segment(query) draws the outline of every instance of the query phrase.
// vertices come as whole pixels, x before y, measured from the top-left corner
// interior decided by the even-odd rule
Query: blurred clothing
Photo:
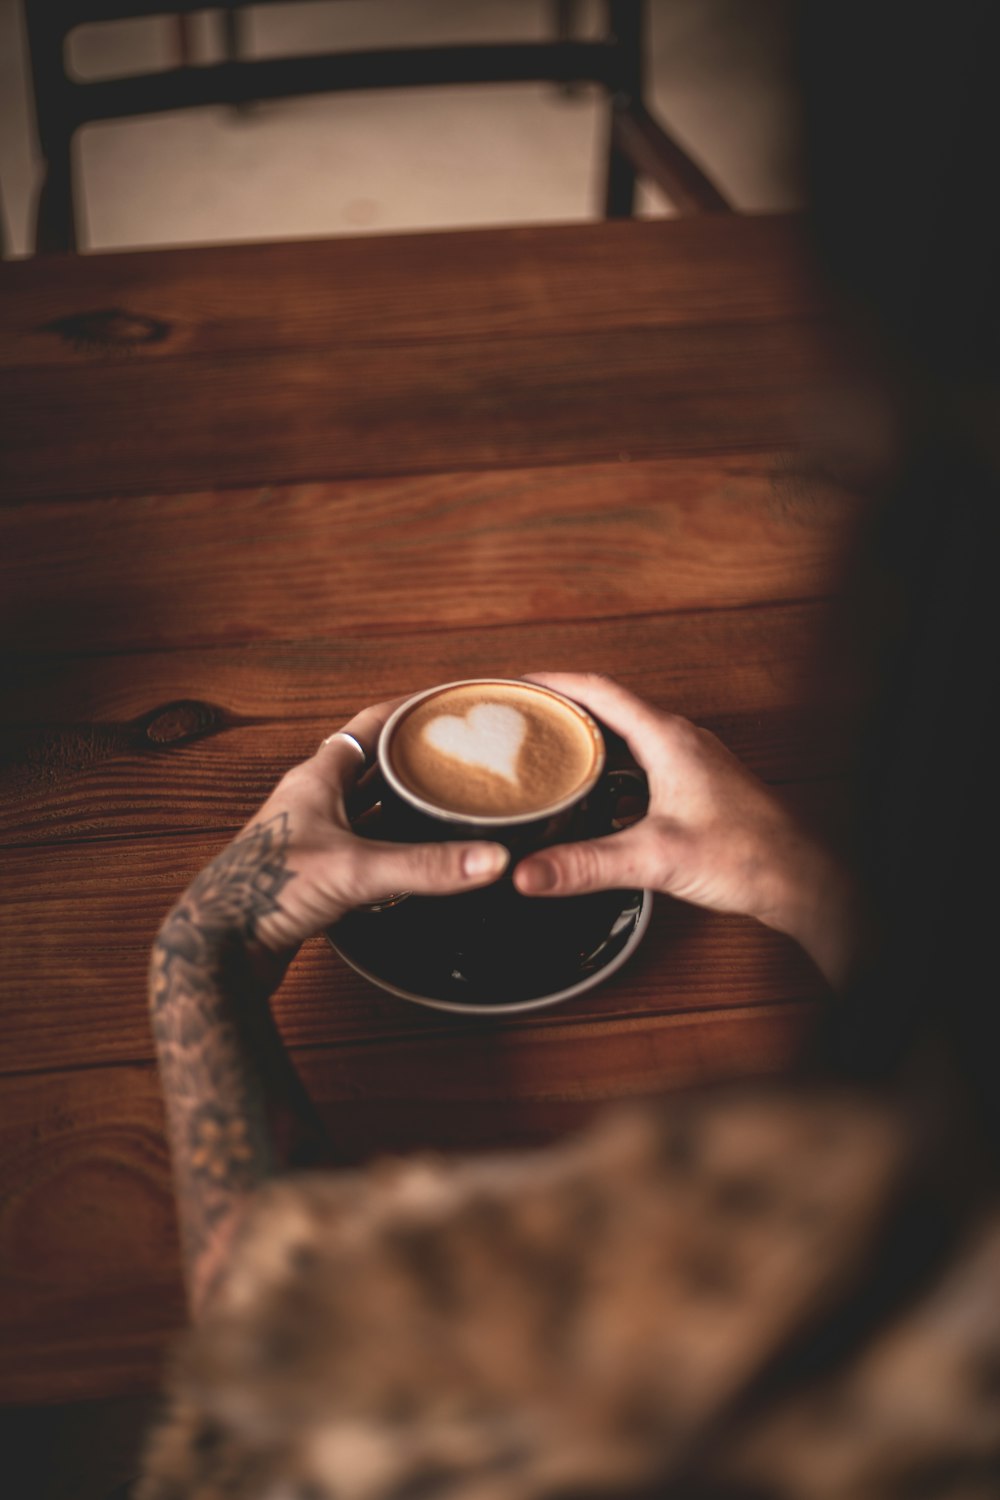
[[[604,1494],[843,1500],[932,1497],[984,1500],[1000,1490],[1000,1206],[935,1180],[917,1128],[898,1107],[844,1090],[767,1088],[706,1095],[608,1115],[583,1136],[544,1151],[466,1161],[412,1158],[349,1174],[305,1174],[272,1183],[254,1199],[206,1318],[179,1349],[172,1380],[172,1412],[152,1442],[139,1499],[372,1500],[520,1500]]]

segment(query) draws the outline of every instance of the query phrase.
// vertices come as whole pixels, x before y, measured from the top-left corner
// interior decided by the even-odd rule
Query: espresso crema
[[[443,688],[420,699],[394,726],[387,749],[389,765],[404,787],[416,797],[445,813],[481,817],[524,817],[543,812],[583,794],[603,761],[603,744],[599,730],[587,714],[542,688],[510,682],[479,682]]]

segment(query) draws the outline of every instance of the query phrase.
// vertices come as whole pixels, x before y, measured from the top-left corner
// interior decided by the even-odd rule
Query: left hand
[[[365,765],[373,764],[379,733],[400,699],[366,708],[342,727],[365,748],[366,762],[349,740],[335,736],[324,742],[312,757],[287,772],[251,823],[198,880],[206,880],[217,867],[217,883],[227,883],[222,871],[237,872],[255,906],[252,934],[273,953],[286,953],[340,919],[349,909],[400,892],[445,895],[486,885],[501,876],[510,857],[502,845],[484,842],[450,842],[404,845],[358,837],[352,830],[347,807]]]
[[[624,739],[649,780],[650,796],[647,814],[625,831],[595,839],[552,846],[521,861],[513,875],[515,887],[526,896],[569,896],[602,889],[647,887],[715,911],[751,916],[799,942],[834,986],[845,982],[857,960],[866,931],[853,875],[793,817],[779,797],[737,760],[713,734],[644,700],[602,674],[545,673],[527,677],[581,703]]]

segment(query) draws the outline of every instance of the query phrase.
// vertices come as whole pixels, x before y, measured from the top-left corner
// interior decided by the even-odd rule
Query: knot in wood
[[[145,733],[147,740],[156,745],[170,744],[193,739],[210,732],[217,726],[218,711],[211,706],[194,700],[181,700],[159,709],[147,723]]]
[[[90,311],[68,316],[46,325],[42,331],[55,333],[66,342],[81,348],[134,348],[163,342],[170,331],[170,324],[144,314],[133,313],[121,308],[111,308]]]

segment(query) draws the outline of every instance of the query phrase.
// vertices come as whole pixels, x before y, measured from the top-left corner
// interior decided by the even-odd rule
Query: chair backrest
[[[39,143],[46,164],[37,217],[36,247],[40,250],[74,250],[78,241],[71,151],[75,133],[87,123],[200,106],[240,103],[314,93],[454,84],[529,82],[596,83],[606,90],[619,124],[632,120],[633,132],[611,131],[607,212],[615,217],[631,213],[636,169],[659,180],[658,147],[666,177],[659,183],[682,211],[721,212],[729,207],[701,171],[649,116],[643,101],[643,45],[645,0],[607,0],[605,35],[580,41],[564,33],[553,40],[369,50],[280,58],[231,58],[206,66],[183,64],[160,72],[92,81],[73,78],[66,67],[66,43],[71,32],[82,24],[163,13],[165,7],[180,15],[204,9],[204,0],[50,0],[37,4],[25,4]],[[247,8],[231,0],[214,7],[230,14]]]

